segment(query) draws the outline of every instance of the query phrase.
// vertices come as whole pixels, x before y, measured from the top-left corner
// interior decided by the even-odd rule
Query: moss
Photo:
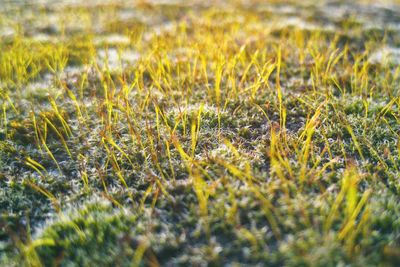
[[[128,266],[134,256],[135,248],[139,245],[138,241],[134,235],[130,230],[136,221],[135,216],[120,210],[114,210],[109,204],[101,203],[90,203],[67,215],[62,219],[51,223],[43,229],[40,238],[53,240],[53,245],[39,247],[36,252],[45,266],[52,266],[56,265],[65,266],[91,266],[94,264],[104,266]]]
[[[399,245],[398,196],[400,191],[399,118],[397,51],[400,35],[393,27],[399,20],[389,6],[371,5],[357,1],[350,3],[277,2],[273,3],[234,1],[170,3],[166,1],[142,1],[134,6],[124,1],[92,4],[90,0],[83,4],[43,3],[40,8],[35,4],[5,3],[0,8],[0,65],[0,261],[3,266],[35,265],[54,266],[131,266],[133,258],[138,257],[141,265],[189,266],[194,265],[342,266],[397,265]],[[375,58],[382,46],[391,47],[393,63],[387,64]],[[111,71],[104,68],[104,52],[108,48],[112,57],[121,52],[121,60],[114,58]],[[3,28],[11,27],[19,30],[10,38],[2,38]]]
[[[36,226],[44,222],[44,220],[50,217],[54,210],[50,201],[44,196],[30,187],[22,184],[17,181],[9,180],[3,176],[0,181],[1,186],[0,195],[0,212],[1,216],[0,221],[1,228],[0,229],[0,240],[9,244],[12,240],[20,242],[25,242],[27,237],[27,230],[31,227]]]

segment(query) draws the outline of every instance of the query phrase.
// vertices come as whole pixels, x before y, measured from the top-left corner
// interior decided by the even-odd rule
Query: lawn
[[[400,266],[400,2],[396,0],[367,1],[189,0],[18,1],[12,0],[0,2],[0,266],[375,266]]]

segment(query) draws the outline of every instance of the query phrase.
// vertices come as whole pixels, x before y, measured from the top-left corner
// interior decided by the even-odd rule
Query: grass
[[[349,3],[283,2],[239,1],[163,3],[155,1],[106,1],[95,4],[88,0],[87,5],[62,3],[22,6],[11,2],[0,10],[0,213],[0,264],[6,266],[173,266],[177,265],[360,266],[397,266],[400,262],[400,142],[400,68],[395,50],[400,46],[399,20],[398,3],[386,6],[360,1]],[[345,7],[349,16],[330,16]],[[376,56],[385,48],[393,54],[386,57]]]

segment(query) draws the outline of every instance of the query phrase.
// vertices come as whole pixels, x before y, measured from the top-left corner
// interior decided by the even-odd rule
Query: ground
[[[0,266],[362,266],[400,266],[400,3],[395,1],[207,1],[149,1],[56,1],[5,1],[0,8]]]

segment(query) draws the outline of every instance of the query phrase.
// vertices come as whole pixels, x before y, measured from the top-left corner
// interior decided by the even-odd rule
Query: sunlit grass
[[[395,55],[400,43],[400,34],[389,27],[370,29],[356,16],[357,9],[350,9],[352,16],[339,18],[320,18],[315,2],[306,9],[294,1],[284,4],[279,1],[268,3],[231,1],[209,4],[163,4],[156,1],[110,2],[91,6],[62,5],[34,10],[35,5],[18,11],[18,20],[1,11],[0,30],[5,25],[15,30],[13,35],[0,39],[0,157],[1,203],[0,260],[10,266],[106,265],[115,264],[125,266],[258,264],[276,266],[397,265],[399,256],[400,131],[400,57]],[[299,9],[300,25],[285,24],[293,15],[293,9]],[[379,57],[379,50],[392,46],[391,56]],[[369,18],[362,6],[370,3],[361,0],[359,13]],[[379,6],[368,6],[383,14]],[[38,13],[31,19],[28,9]],[[34,39],[41,31],[45,37]]]

